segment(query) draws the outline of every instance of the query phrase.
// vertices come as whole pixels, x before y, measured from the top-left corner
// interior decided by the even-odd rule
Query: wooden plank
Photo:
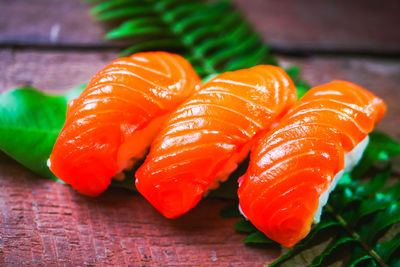
[[[0,73],[0,92],[6,90],[26,85],[30,85],[41,89],[48,92],[59,92],[67,90],[88,82],[93,75],[102,68],[106,66],[109,62],[117,57],[117,53],[109,52],[81,52],[39,51],[27,51],[19,52],[9,49],[0,50],[0,69],[4,70]]]
[[[315,50],[328,50],[349,51],[359,53],[368,51],[377,53],[394,52],[398,53],[400,49],[400,36],[397,25],[400,25],[400,2],[396,0],[381,1],[369,0],[331,0],[327,1],[313,0],[304,1],[288,0],[270,1],[260,0],[234,0],[238,7],[242,9],[254,26],[262,35],[266,41],[276,48],[284,51]]]
[[[123,190],[111,189],[98,198],[90,198],[78,195],[70,187],[51,181],[41,179],[0,152],[0,265],[91,265],[96,264],[119,265],[168,265],[172,263],[179,265],[258,266],[269,262],[278,256],[279,250],[273,247],[257,248],[245,246],[241,241],[244,236],[234,232],[232,227],[236,219],[224,219],[219,216],[219,210],[231,202],[217,199],[207,199],[189,213],[178,220],[167,220],[160,215],[140,196]],[[58,52],[7,50],[0,51],[0,56],[6,63],[1,63],[0,88],[9,89],[24,82],[51,92],[60,92],[87,81],[92,75],[115,57],[115,53],[84,52]],[[314,85],[334,79],[347,79],[367,87],[386,100],[389,108],[388,114],[379,128],[400,139],[399,118],[400,107],[397,102],[400,92],[397,87],[400,81],[400,63],[396,61],[365,58],[326,57],[294,58],[280,57],[285,66],[296,62],[304,68],[303,76]]]
[[[89,6],[80,0],[70,0],[66,1],[60,0],[36,0],[32,2],[24,0],[0,0],[0,9],[3,15],[0,18],[0,44],[24,44],[65,45],[96,46],[104,44],[103,37],[105,30],[101,25],[93,21],[89,14]]]
[[[400,2],[396,0],[377,1],[373,0],[357,0],[353,1],[339,0],[322,1],[312,0],[306,2],[293,0],[233,0],[237,5],[253,23],[255,27],[270,44],[277,49],[286,51],[313,50],[334,50],[358,52],[393,53],[400,53],[400,36],[397,25],[400,25]],[[34,4],[30,4],[25,0],[0,0],[0,9],[5,16],[0,16],[0,44],[45,45],[84,46],[98,47],[120,45],[113,42],[107,42],[102,39],[106,30],[103,26],[93,21],[88,14],[89,5],[83,4],[81,0],[36,0]]]
[[[280,254],[277,248],[261,249],[248,249],[241,241],[243,235],[236,234],[233,229],[234,219],[224,219],[219,216],[219,211],[231,202],[214,199],[205,200],[192,212],[176,220],[166,220],[143,198],[138,195],[124,190],[112,189],[98,198],[90,198],[76,194],[70,187],[51,181],[40,179],[19,165],[0,162],[0,205],[1,209],[0,222],[0,232],[1,240],[0,265],[59,265],[78,266],[87,265],[140,266],[155,266],[184,265],[189,264],[193,266],[205,265],[224,266],[230,265],[253,266],[269,262]]]

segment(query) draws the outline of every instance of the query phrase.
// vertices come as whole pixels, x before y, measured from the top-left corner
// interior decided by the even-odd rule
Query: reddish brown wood
[[[68,90],[84,83],[88,82],[93,75],[102,68],[106,66],[109,62],[117,57],[117,53],[107,52],[59,52],[32,51],[16,52],[10,49],[0,50],[0,68],[2,71],[0,74],[0,92],[6,90],[25,85],[30,85],[49,92],[59,92]]]
[[[51,181],[41,179],[14,162],[0,162],[0,237],[0,265],[68,265],[72,266],[93,265],[167,266],[172,265],[254,266],[266,263],[277,257],[279,252],[277,249],[247,248],[241,241],[243,235],[236,234],[232,227],[236,219],[224,219],[219,216],[220,209],[229,204],[229,201],[210,199],[204,201],[190,213],[177,220],[168,220],[164,218],[140,196],[131,192],[114,189],[97,198],[89,198],[76,194],[70,187]]]
[[[400,53],[400,35],[398,29],[400,22],[400,2],[396,0],[377,1],[373,0],[331,0],[327,1],[313,0],[306,1],[286,0],[233,0],[240,7],[268,42],[278,49],[294,51],[301,50],[336,50],[360,52],[371,51],[379,53]],[[106,29],[101,24],[94,22],[88,14],[90,5],[84,3],[80,0],[35,0],[34,4],[26,0],[0,0],[0,9],[4,15],[0,16],[0,44],[15,44],[93,46],[116,46],[116,42],[109,42],[102,40]]]
[[[262,0],[235,0],[236,5],[241,8],[268,43],[280,49],[293,51],[302,50],[333,50],[352,51],[357,53],[365,51],[373,51],[378,53],[389,52],[400,52],[400,36],[397,25],[400,25],[400,2],[395,0],[382,1],[368,0],[330,0],[326,1],[314,0],[303,1],[291,0],[268,1]]]
[[[68,44],[91,45],[96,45],[104,43],[102,37],[105,31],[101,25],[93,22],[88,13],[88,6],[80,0],[70,0],[66,1],[60,0],[35,0],[34,2],[25,0],[0,0],[0,8],[2,15],[0,18],[0,43],[8,43],[13,44],[17,43],[26,44]]]
[[[232,226],[235,220],[220,218],[218,213],[229,201],[206,199],[190,213],[177,220],[165,220],[140,196],[123,190],[111,189],[99,198],[86,198],[75,193],[67,186],[38,177],[0,152],[0,265],[103,265],[160,266],[164,265],[257,266],[265,264],[278,256],[279,250],[272,248],[256,248],[244,246],[241,240],[243,236],[233,231]],[[75,51],[70,48],[116,46],[102,40],[105,29],[99,24],[93,22],[87,13],[89,8],[79,0],[37,0],[33,2],[24,0],[0,0],[0,44],[53,45],[53,51],[45,51],[0,49],[0,92],[22,85],[31,85],[49,92],[61,92],[88,81],[92,75],[117,56],[115,52]],[[234,0],[256,27],[276,48],[287,50],[335,50],[361,52],[399,53],[400,37],[398,31],[400,6],[396,0],[379,1],[369,0],[304,1],[286,0]],[[400,140],[400,106],[397,102],[400,98],[400,61],[365,58],[324,56],[304,58],[280,58],[284,65],[299,63],[303,68],[303,77],[315,85],[334,79],[345,79],[358,83],[384,98],[388,105],[388,113],[378,128]],[[61,45],[70,47],[68,51],[56,50]]]

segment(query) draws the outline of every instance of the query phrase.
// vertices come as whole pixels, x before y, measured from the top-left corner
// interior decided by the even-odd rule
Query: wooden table
[[[236,219],[224,219],[219,216],[219,210],[231,202],[219,199],[205,199],[193,210],[178,220],[167,220],[157,213],[142,197],[124,190],[111,189],[98,198],[89,198],[76,194],[70,187],[40,178],[0,152],[0,265],[117,265],[152,266],[175,265],[256,266],[266,264],[278,256],[280,251],[272,249],[247,247],[240,240],[244,237],[231,229]],[[366,87],[385,99],[389,108],[388,114],[378,128],[400,140],[400,31],[400,6],[397,0],[376,1],[372,0],[341,1],[249,0],[237,0],[236,3],[273,47],[276,54],[284,65],[296,63],[303,67],[303,75],[313,86],[334,79],[347,79]],[[31,85],[50,92],[58,92],[67,90],[85,82],[97,71],[117,56],[120,44],[107,42],[102,39],[105,29],[100,25],[92,21],[88,14],[88,7],[79,0],[0,0],[0,92],[22,85]]]

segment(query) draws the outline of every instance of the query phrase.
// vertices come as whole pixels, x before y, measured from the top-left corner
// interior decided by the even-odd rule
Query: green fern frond
[[[127,48],[120,55],[125,56],[139,51],[160,50],[175,52],[185,55],[202,77],[217,73],[249,67],[259,64],[278,64],[269,54],[270,48],[264,44],[259,36],[243,16],[232,5],[229,1],[218,1],[214,2],[202,1],[165,0],[158,1],[152,0],[106,0],[100,2],[91,9],[91,13],[97,21],[113,21],[118,26],[106,34],[105,38],[110,40],[121,39],[132,39],[133,45]],[[145,39],[146,41],[138,43],[134,40]]]

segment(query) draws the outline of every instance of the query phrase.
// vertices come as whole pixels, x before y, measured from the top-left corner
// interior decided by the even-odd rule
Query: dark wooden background
[[[89,198],[76,194],[67,186],[40,178],[0,152],[0,265],[134,265],[156,266],[171,265],[256,266],[268,263],[279,255],[279,250],[271,248],[257,248],[245,246],[241,241],[243,237],[232,229],[235,219],[222,219],[219,215],[220,209],[229,204],[227,200],[207,199],[186,215],[176,220],[167,220],[160,215],[140,196],[123,190],[111,189],[98,198]],[[296,63],[303,67],[303,76],[313,85],[336,79],[346,79],[364,86],[385,99],[389,108],[387,115],[378,128],[400,140],[400,2],[396,0],[326,0],[297,1],[293,0],[236,0],[237,5],[272,46],[275,53],[284,65]],[[92,75],[116,56],[121,44],[107,42],[102,39],[105,29],[93,21],[88,14],[89,7],[78,0],[0,0],[0,92],[23,85],[31,85],[49,92],[61,92],[88,81]]]

